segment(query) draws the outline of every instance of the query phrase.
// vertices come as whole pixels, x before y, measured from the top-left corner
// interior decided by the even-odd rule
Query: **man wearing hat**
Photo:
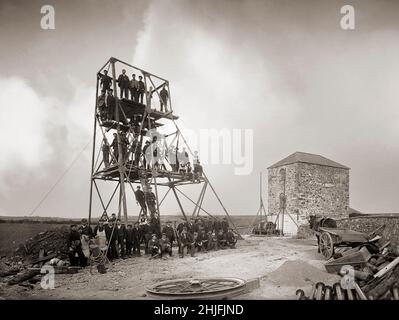
[[[122,69],[122,74],[120,74],[117,80],[119,88],[120,88],[120,98],[122,99],[124,96],[127,100],[129,97],[129,86],[130,82],[129,78],[126,74],[126,70],[124,69]]]
[[[135,193],[136,203],[139,204],[142,210],[144,215],[147,215],[147,209],[145,201],[145,195],[143,191],[142,191],[140,186],[137,186]]]
[[[81,225],[79,226],[78,230],[81,235],[85,235],[91,238],[93,234],[92,228],[88,225],[88,223],[87,219],[83,218],[81,221]]]
[[[98,112],[102,121],[106,120],[107,115],[106,98],[106,90],[102,90],[100,95],[97,99],[97,104]]]
[[[110,89],[112,81],[112,78],[108,76],[108,71],[106,70],[103,71],[104,74],[99,73],[98,76],[100,79],[101,77],[100,83],[102,90],[104,90],[105,91]]]
[[[77,225],[71,225],[70,228],[71,229],[68,238],[69,257],[71,266],[77,266],[78,264],[82,267],[86,267],[87,260],[83,253],[81,240],[80,238],[80,234],[77,229]],[[75,255],[77,254],[79,259],[79,263],[77,263]]]
[[[142,105],[143,103],[143,98],[145,91],[145,85],[143,81],[142,82],[143,77],[141,76],[139,76],[138,87],[138,103],[139,101]]]
[[[108,112],[108,117],[106,117],[110,120],[114,120],[115,116],[115,112],[116,104],[115,98],[113,95],[113,90],[108,88],[106,100],[106,104]]]
[[[164,227],[162,231],[163,234],[164,232],[166,236],[169,240],[172,245],[175,240],[175,233],[173,227],[171,225],[171,221],[167,221],[165,226]]]
[[[161,239],[159,241],[160,250],[161,254],[161,258],[165,258],[164,256],[165,254],[169,254],[169,256],[172,256],[172,247],[171,242],[167,237],[166,233],[162,233]]]
[[[137,76],[134,74],[132,74],[132,80],[130,80],[129,86],[131,94],[131,100],[136,101],[138,101],[138,96],[139,86],[138,82],[135,77]]]
[[[112,150],[113,148],[113,156],[112,161],[113,163],[118,162],[119,154],[118,144],[118,140],[117,133],[113,133],[113,140],[111,144]]]
[[[151,255],[151,257],[154,257],[158,255],[159,253],[160,248],[159,247],[159,242],[157,238],[156,234],[152,234],[151,237],[151,238],[148,243],[148,247],[150,251]]]

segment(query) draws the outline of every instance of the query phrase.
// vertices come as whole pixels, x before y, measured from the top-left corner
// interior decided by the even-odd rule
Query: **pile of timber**
[[[13,257],[0,259],[0,278],[4,279],[9,285],[13,285],[17,284],[25,287],[32,288],[32,284],[39,282],[41,278],[41,267],[46,264],[56,263],[52,265],[56,273],[75,273],[81,268],[68,266],[68,239],[69,231],[67,227],[62,227],[42,232],[29,239],[20,245]]]
[[[60,255],[64,258],[68,256],[68,246],[67,242],[69,233],[68,227],[63,226],[63,227],[53,229],[38,233],[37,235],[29,239],[24,243],[20,245],[16,251],[16,255],[24,258],[24,260],[31,258],[34,260],[39,254],[41,250],[45,250],[47,255],[54,254]]]
[[[336,283],[332,286],[325,285],[324,283],[318,283],[313,286],[308,297],[301,288],[297,290],[296,295],[299,300],[375,300],[399,300],[399,256],[396,255],[388,248],[389,242],[381,246],[374,244],[371,246],[366,244],[340,253],[338,257],[330,259],[325,265],[327,271],[331,273],[336,272],[342,276],[341,282]]]

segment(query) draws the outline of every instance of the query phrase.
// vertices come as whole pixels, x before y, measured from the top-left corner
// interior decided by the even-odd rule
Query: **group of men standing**
[[[172,250],[174,243],[178,248],[179,257],[184,257],[186,252],[192,256],[197,252],[204,252],[221,249],[234,248],[237,241],[236,237],[229,225],[227,219],[219,220],[213,220],[205,218],[196,219],[192,219],[188,221],[181,221],[176,227],[172,226],[171,221],[167,221],[161,232],[160,228],[155,228],[142,216],[138,223],[124,225],[113,213],[109,219],[106,215],[101,217],[98,223],[93,229],[88,226],[87,219],[82,219],[81,226],[72,225],[68,239],[68,243],[70,263],[72,266],[79,265],[85,268],[89,254],[89,248],[87,244],[87,253],[84,253],[84,239],[86,238],[91,241],[97,243],[102,251],[107,252],[107,258],[111,261],[122,258],[123,259],[134,256],[141,256],[141,244],[144,243],[144,250],[145,254],[150,254],[152,258],[158,257],[165,258],[172,255]]]
[[[151,87],[147,90],[145,82],[143,80],[143,76],[139,75],[137,80],[136,78],[136,74],[132,74],[131,80],[127,74],[126,75],[126,70],[122,68],[122,72],[116,80],[116,82],[118,85],[120,93],[119,95],[120,99],[125,98],[144,105],[144,96],[147,91],[147,100],[145,104],[151,106],[151,101],[153,93],[158,90]],[[109,97],[111,97],[110,100],[113,98],[112,79],[108,74],[108,70],[104,70],[103,74],[99,73],[98,76],[100,80],[101,91],[101,95],[105,97],[106,92]],[[160,103],[160,112],[168,112],[168,107],[169,93],[166,87],[165,83],[159,93]],[[105,105],[107,105],[109,110],[108,114],[112,113],[113,110],[112,101],[107,101],[105,101],[110,103]],[[107,119],[112,119],[112,115]]]

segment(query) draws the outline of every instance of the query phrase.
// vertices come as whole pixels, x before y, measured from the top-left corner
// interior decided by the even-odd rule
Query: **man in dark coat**
[[[106,236],[108,243],[109,246],[107,254],[109,260],[118,259],[119,257],[116,245],[117,239],[116,229],[116,225],[114,220],[110,219],[109,222],[108,226],[105,228]]]
[[[160,240],[159,241],[160,250],[161,258],[165,258],[164,257],[165,254],[169,254],[169,256],[172,256],[172,247],[171,243],[166,234],[167,233],[162,233],[162,236]]]
[[[191,233],[189,232],[188,231],[186,227],[183,227],[183,231],[181,233],[179,237],[180,239],[180,257],[183,258],[184,256],[184,249],[187,248],[187,253],[190,252],[192,257],[193,255],[194,257],[193,238],[193,237]]]
[[[120,88],[120,98],[122,99],[124,96],[127,100],[129,97],[129,90],[130,82],[129,78],[126,74],[126,70],[124,69],[122,69],[122,74],[120,74],[117,80],[119,88]]]
[[[81,224],[78,229],[78,230],[81,235],[85,235],[91,238],[93,234],[92,228],[88,225],[88,221],[85,218],[81,220]]]
[[[107,119],[107,115],[106,96],[106,91],[104,90],[102,90],[100,95],[97,99],[97,103],[98,115],[99,115],[101,120],[104,121]]]
[[[138,94],[139,86],[138,82],[135,77],[137,76],[134,74],[132,74],[132,80],[130,80],[129,89],[130,87],[131,96],[131,100],[136,101],[138,100]]]
[[[120,254],[122,259],[125,259],[125,247],[126,233],[126,229],[125,225],[121,223],[120,219],[117,219],[117,223],[115,231],[117,236],[117,241],[118,247],[116,248],[120,250]]]
[[[143,211],[143,214],[146,215],[147,215],[147,209],[146,205],[145,196],[144,192],[142,191],[140,186],[137,186],[135,193],[136,203],[139,204]]]
[[[218,248],[225,249],[226,249],[226,240],[222,229],[221,228],[218,232],[217,237],[217,242]]]
[[[115,120],[115,115],[116,101],[114,96],[113,95],[113,90],[109,88],[106,99],[106,104],[107,108],[108,116],[107,115],[108,120]]]
[[[118,140],[117,133],[113,133],[113,140],[111,144],[112,150],[113,148],[113,153],[112,162],[114,163],[118,162],[119,156]]]
[[[139,101],[142,105],[143,103],[143,99],[145,91],[145,83],[142,81],[143,77],[141,76],[139,76],[138,87],[138,103]]]
[[[105,168],[108,168],[110,165],[110,146],[107,139],[104,137],[102,146],[103,160]]]
[[[151,237],[151,238],[148,243],[148,247],[150,251],[151,255],[151,257],[153,257],[157,256],[160,252],[159,242],[157,238],[156,234],[152,234]]]
[[[232,229],[230,228],[225,234],[224,236],[226,241],[226,245],[233,249],[234,247],[235,249],[235,245],[237,241],[237,240],[234,234]]]
[[[166,236],[169,240],[172,245],[175,240],[175,233],[170,221],[167,221],[166,226],[162,229],[162,233],[166,234]]]
[[[101,89],[105,91],[110,89],[111,87],[112,82],[112,78],[108,76],[108,71],[106,70],[103,71],[104,74],[99,73],[98,76],[101,80],[100,81]]]
[[[85,267],[87,263],[87,259],[84,254],[82,248],[82,244],[80,238],[80,234],[77,229],[77,225],[71,225],[71,230],[68,239],[69,257],[71,266],[76,266],[80,265],[81,267]],[[75,257],[77,253],[78,255],[79,262],[78,264]]]
[[[133,248],[133,255],[141,256],[140,248],[141,236],[140,231],[139,224],[140,223],[136,222],[132,230]]]
[[[160,105],[161,111],[162,113],[165,106],[165,112],[168,112],[167,106],[169,95],[169,94],[167,90],[166,91],[165,84],[160,92]]]
[[[133,234],[133,229],[131,224],[129,224],[127,225],[126,234],[126,254],[127,256],[131,256],[132,255],[133,241],[134,243]]]
[[[143,223],[145,224],[141,224],[140,227],[141,240],[144,241],[145,247],[145,254],[148,254],[149,252],[148,243],[151,238],[151,228],[149,224],[147,223]]]

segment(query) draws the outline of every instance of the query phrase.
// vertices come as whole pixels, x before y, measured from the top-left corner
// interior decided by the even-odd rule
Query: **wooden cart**
[[[347,229],[320,227],[318,232],[319,240],[319,250],[327,260],[333,256],[335,248],[340,247],[349,247],[353,248],[362,244],[369,240],[369,235],[359,232]]]

